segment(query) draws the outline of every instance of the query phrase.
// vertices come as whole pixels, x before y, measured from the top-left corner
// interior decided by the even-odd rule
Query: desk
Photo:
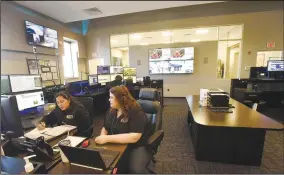
[[[58,164],[52,169],[47,173],[50,174],[109,174],[113,171],[111,170],[101,171],[93,169],[72,165],[68,163],[59,162],[61,163]],[[125,144],[113,144],[109,143],[102,145],[97,145],[95,142],[95,138],[91,138],[93,139],[90,139],[90,146],[87,148],[103,148],[120,152],[118,156],[112,164],[111,167],[116,167],[121,157],[126,149],[127,145]]]
[[[199,102],[200,97],[195,95],[190,95],[186,97],[189,108],[188,119],[190,135],[195,151],[195,156],[196,160],[239,164],[260,166],[261,162],[265,138],[266,130],[283,130],[283,125],[249,108],[233,99],[230,99],[230,104],[236,107],[231,109],[234,113],[217,113],[211,111],[205,107],[200,107]]]
[[[31,161],[39,162],[44,164],[46,168],[47,171],[51,169],[62,160],[61,159],[59,152],[56,156],[54,156],[53,160],[38,160],[35,158],[31,158]],[[49,145],[52,146],[56,145],[59,141],[65,139],[67,137],[67,133],[60,136],[54,138],[49,141],[48,142]],[[16,151],[14,150],[14,151],[13,155],[10,155],[5,152],[6,157],[7,156],[14,157],[23,158],[29,154],[26,152],[20,151]],[[3,147],[5,146],[10,148],[12,150],[15,149],[12,145],[8,145],[9,144],[8,143],[1,143]],[[71,130],[70,135],[74,135],[72,134],[76,133],[77,129],[76,129],[72,131]],[[4,144],[8,144],[7,145],[6,145]]]

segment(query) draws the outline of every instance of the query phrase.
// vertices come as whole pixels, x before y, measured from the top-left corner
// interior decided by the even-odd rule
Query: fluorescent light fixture
[[[194,39],[190,40],[190,42],[199,42],[201,40],[199,39]]]
[[[196,34],[207,34],[208,33],[208,29],[197,29],[196,32]]]
[[[113,40],[112,38],[111,43],[117,43],[118,41],[117,40]]]
[[[141,39],[142,37],[142,35],[138,34],[131,34],[130,37],[134,39]]]
[[[166,37],[168,36],[172,36],[172,32],[168,31],[164,31],[163,33],[162,31],[162,35]]]
[[[142,43],[139,45],[148,45],[148,43]]]

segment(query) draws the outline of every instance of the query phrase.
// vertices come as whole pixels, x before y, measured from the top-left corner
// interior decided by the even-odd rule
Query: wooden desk
[[[105,171],[101,171],[89,168],[82,167],[74,165],[67,163],[60,162],[60,163],[56,165],[53,169],[48,172],[48,174],[111,174],[112,170],[110,169]],[[125,144],[112,144],[110,143],[102,145],[97,145],[94,140],[96,139],[94,138],[92,138],[89,146],[88,149],[95,148],[104,148],[110,150],[118,151],[120,152],[118,156],[114,161],[110,167],[117,167],[117,163],[118,163],[121,157],[126,149],[127,145]]]
[[[263,149],[265,138],[266,130],[283,130],[283,125],[263,115],[232,99],[230,99],[230,104],[236,107],[231,109],[234,113],[219,113],[210,111],[207,107],[200,107],[199,102],[200,96],[191,95],[186,97],[187,102],[189,107],[188,120],[190,133],[195,150],[195,156],[196,160],[239,164],[252,165],[260,165],[261,163]]]

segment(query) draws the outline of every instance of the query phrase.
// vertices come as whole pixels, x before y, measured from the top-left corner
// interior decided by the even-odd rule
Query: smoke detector
[[[100,10],[96,7],[92,7],[94,8],[84,9],[84,11],[90,15],[97,15],[102,14],[101,10]]]

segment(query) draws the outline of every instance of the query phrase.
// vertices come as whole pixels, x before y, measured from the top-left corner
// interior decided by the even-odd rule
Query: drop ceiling
[[[225,1],[14,1],[17,3],[28,8],[65,23],[84,20],[89,19],[105,17],[138,12],[169,8],[176,7],[193,5],[210,3],[223,2]]]

